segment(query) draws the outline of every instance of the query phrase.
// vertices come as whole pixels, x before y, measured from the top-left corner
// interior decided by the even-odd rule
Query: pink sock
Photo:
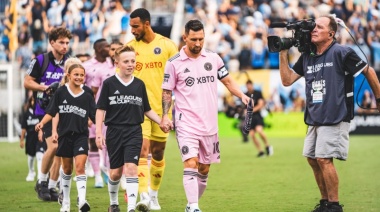
[[[100,157],[99,152],[93,152],[89,151],[88,155],[88,159],[91,164],[92,167],[95,175],[96,176],[100,175],[100,167],[99,169],[100,161]]]
[[[199,200],[203,194],[205,190],[207,185],[208,175],[203,175],[199,173],[198,174],[198,179],[197,177],[198,185],[198,190],[199,188],[198,195]]]
[[[184,188],[187,198],[189,204],[194,203],[198,203],[198,181],[197,179],[198,171],[197,169],[189,168],[184,168],[183,178],[183,182]]]

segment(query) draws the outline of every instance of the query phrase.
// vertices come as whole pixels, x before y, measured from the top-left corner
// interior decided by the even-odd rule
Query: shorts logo
[[[183,146],[181,150],[183,155],[185,155],[189,153],[189,149],[188,146]]]
[[[208,62],[204,64],[204,67],[206,71],[211,71],[212,69],[212,64]]]
[[[185,79],[185,81],[186,85],[190,87],[194,84],[195,80],[193,77],[189,77]]]
[[[136,69],[137,71],[141,71],[143,67],[143,63],[139,62],[136,62]]]
[[[157,47],[154,49],[154,54],[158,55],[161,54],[161,48]]]

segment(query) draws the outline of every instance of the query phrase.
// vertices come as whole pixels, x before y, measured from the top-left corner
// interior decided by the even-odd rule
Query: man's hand
[[[105,141],[103,136],[102,134],[98,134],[97,133],[96,138],[95,142],[96,140],[96,144],[98,148],[98,149],[102,150],[104,145],[105,145]]]
[[[249,103],[250,99],[251,98],[246,95],[243,95],[241,99],[242,102],[246,105]],[[252,103],[253,105],[253,102]]]
[[[167,133],[171,130],[173,129],[173,123],[169,118],[167,114],[163,116],[161,120],[160,127],[163,132]]]
[[[43,126],[44,126],[43,123],[39,122],[41,123],[36,124],[35,129],[36,132],[40,132],[38,131],[42,130]]]

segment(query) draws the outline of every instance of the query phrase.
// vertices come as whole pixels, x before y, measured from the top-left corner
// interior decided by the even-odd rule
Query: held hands
[[[98,149],[102,150],[104,145],[105,145],[105,141],[103,135],[101,134],[96,134],[96,138],[95,142],[96,140],[96,145],[98,148]]]
[[[169,119],[168,115],[164,115],[161,120],[160,127],[163,132],[167,133],[171,130],[173,130],[173,122]]]
[[[35,125],[35,131],[37,132],[41,131],[44,125],[42,122],[39,122],[39,123]]]

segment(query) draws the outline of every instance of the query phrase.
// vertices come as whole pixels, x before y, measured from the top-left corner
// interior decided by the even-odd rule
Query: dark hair
[[[126,45],[127,46],[123,46],[117,49],[116,48],[115,55],[114,57],[116,58],[119,58],[120,55],[125,52],[135,52],[134,48],[132,46]]]
[[[94,50],[96,50],[96,46],[100,43],[102,42],[106,42],[106,39],[102,38],[97,40],[96,40],[93,45]]]
[[[248,80],[247,79],[246,84],[252,84],[254,83],[250,80]]]
[[[118,40],[114,40],[109,44],[112,45],[114,44],[121,45],[122,47],[123,43]]]
[[[49,33],[48,37],[49,41],[55,41],[60,38],[66,38],[71,39],[72,37],[72,36],[71,32],[67,29],[63,27],[59,27],[52,29]]]
[[[337,23],[334,17],[330,15],[325,15],[327,16],[322,16],[320,17],[325,17],[329,19],[330,21],[328,27],[329,25],[330,30],[334,32],[334,35],[337,31]]]
[[[198,20],[191,20],[187,22],[185,26],[185,33],[188,34],[189,34],[190,30],[197,32],[197,31],[204,30],[204,27],[202,23]]]
[[[149,11],[144,8],[137,8],[139,9],[135,9],[130,15],[130,19],[139,17],[142,23],[143,22],[148,21],[150,24],[151,20],[151,19]]]

